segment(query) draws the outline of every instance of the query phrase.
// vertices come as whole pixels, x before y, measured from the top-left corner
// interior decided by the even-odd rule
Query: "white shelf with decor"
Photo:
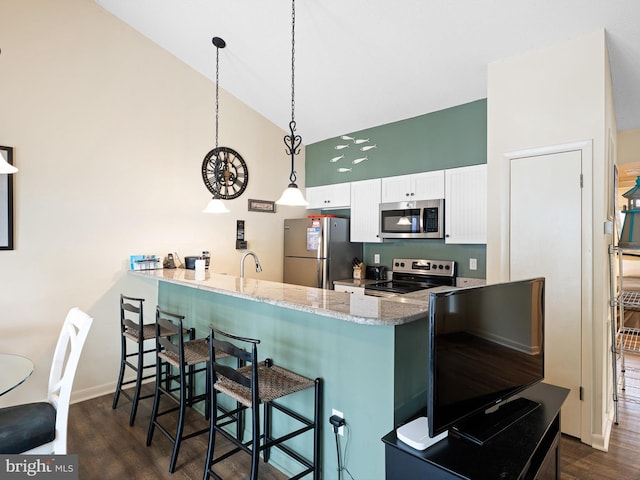
[[[610,289],[612,376],[614,384],[613,392],[615,423],[618,424],[617,403],[619,394],[628,397],[626,377],[627,369],[625,363],[625,354],[629,352],[640,353],[640,277],[630,276],[625,276],[624,269],[625,257],[640,257],[640,245],[636,247],[623,247],[619,245],[610,245],[609,249],[610,263]],[[632,312],[638,312],[635,316]]]

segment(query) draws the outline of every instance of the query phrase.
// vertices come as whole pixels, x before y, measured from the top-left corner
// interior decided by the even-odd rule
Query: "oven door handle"
[[[373,296],[387,298],[399,296],[400,295],[396,293],[377,290],[372,289],[368,289],[365,287],[364,293],[369,296]]]

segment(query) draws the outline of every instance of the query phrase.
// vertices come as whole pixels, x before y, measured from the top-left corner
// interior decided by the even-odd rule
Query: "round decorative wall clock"
[[[202,176],[205,185],[212,194],[222,199],[233,199],[239,197],[246,189],[248,182],[248,169],[246,163],[239,153],[232,149],[227,147],[217,147],[207,153],[202,164]]]

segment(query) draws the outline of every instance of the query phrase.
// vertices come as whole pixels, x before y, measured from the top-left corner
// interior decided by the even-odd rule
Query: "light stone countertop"
[[[405,324],[427,316],[429,311],[428,298],[429,289],[402,296],[387,298],[353,294],[251,278],[241,278],[229,275],[205,272],[203,279],[196,279],[196,270],[178,269],[160,269],[144,271],[129,271],[132,275],[176,284],[272,305],[365,325],[389,326]]]

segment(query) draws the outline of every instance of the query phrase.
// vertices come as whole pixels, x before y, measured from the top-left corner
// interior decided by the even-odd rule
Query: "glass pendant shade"
[[[634,248],[640,248],[640,177],[637,177],[635,186],[631,189],[623,194],[623,197],[628,198],[628,208],[622,212],[625,214],[624,222],[621,233],[618,245],[621,247]]]
[[[0,174],[12,174],[18,172],[17,168],[10,164],[4,159],[2,155],[0,155]]]
[[[288,187],[283,193],[281,197],[275,203],[279,205],[296,206],[308,206],[309,204],[305,199],[302,193],[295,183],[291,183]]]
[[[212,198],[214,199],[210,200],[207,206],[203,211],[205,213],[228,213],[229,211],[222,201],[223,200],[216,198]]]

